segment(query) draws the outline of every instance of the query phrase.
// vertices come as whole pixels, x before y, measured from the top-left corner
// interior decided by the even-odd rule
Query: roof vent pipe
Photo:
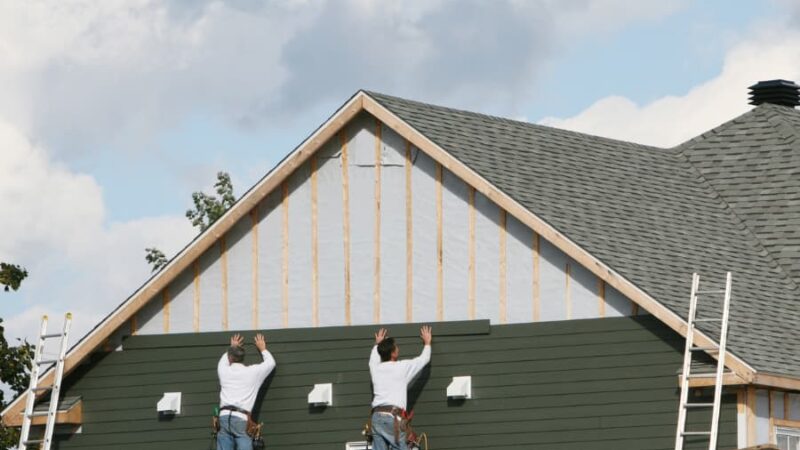
[[[753,105],[758,105],[766,103],[780,105],[794,108],[800,104],[800,86],[791,81],[776,79],[778,80],[761,81],[749,87],[750,91],[749,103]]]

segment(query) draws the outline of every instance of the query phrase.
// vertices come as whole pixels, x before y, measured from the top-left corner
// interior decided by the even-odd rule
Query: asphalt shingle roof
[[[790,202],[799,212],[797,176],[790,180],[800,166],[800,158],[784,156],[776,163],[787,177],[760,180],[771,188],[781,188],[785,203],[771,204],[749,196],[747,167],[780,152],[778,137],[757,137],[772,135],[775,125],[765,125],[761,116],[792,115],[791,120],[781,120],[792,133],[800,127],[800,118],[795,111],[790,114],[765,104],[738,119],[752,131],[742,133],[727,123],[727,133],[709,133],[675,149],[662,149],[416,102],[376,93],[366,93],[389,110],[658,301],[686,318],[692,271],[700,273],[703,280],[714,280],[721,285],[724,271],[733,271],[733,281],[729,349],[761,372],[800,377],[800,337],[794,331],[800,319],[798,283],[790,277],[778,255],[785,239],[798,231],[797,227],[785,234],[774,217],[783,218],[783,206]],[[745,179],[738,183],[733,176],[712,176],[719,160],[739,160],[723,151],[726,142],[739,149],[756,148],[764,152],[761,156],[749,155],[737,175]],[[726,202],[729,192],[741,192],[741,200]],[[706,300],[701,306],[710,314],[715,305]],[[789,214],[786,224],[791,228],[799,216]],[[711,327],[702,327],[711,336],[717,335]],[[766,219],[768,227],[754,226]]]

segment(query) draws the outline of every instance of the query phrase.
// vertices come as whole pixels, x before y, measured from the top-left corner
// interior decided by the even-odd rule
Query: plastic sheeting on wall
[[[405,191],[406,184],[405,175],[405,140],[387,127],[383,126],[382,131],[384,161],[400,162],[400,165],[383,165],[381,177],[381,301],[381,322],[388,323],[406,321],[406,214]]]
[[[499,248],[500,244],[499,235],[499,207],[481,194],[476,192],[475,197],[476,221],[475,227],[476,267],[476,319],[489,319],[494,323],[499,323]]]
[[[444,320],[469,320],[468,290],[469,264],[469,188],[466,183],[448,171],[443,169],[442,204],[443,254],[443,293],[444,303],[443,314]]]
[[[605,317],[611,317],[626,316],[631,315],[632,309],[632,304],[630,300],[610,285],[606,284],[605,289],[606,306],[605,311]]]
[[[228,330],[252,329],[253,291],[252,279],[253,275],[252,252],[253,247],[252,220],[249,215],[244,215],[227,233],[225,237],[227,266],[227,288]]]
[[[544,239],[540,239],[540,312],[540,320],[544,321],[553,320],[564,320],[567,318],[566,309],[566,276],[565,272],[568,259],[564,253]]]
[[[570,259],[570,307],[571,315],[570,319],[594,318],[600,316],[598,281],[597,277],[588,270],[574,261]]]
[[[342,191],[342,173],[340,163],[340,148],[335,137],[323,147],[318,154],[318,219],[319,229],[318,234],[319,280],[320,291],[319,306],[319,326],[345,324],[344,305],[344,259]]]
[[[375,121],[372,117],[361,115],[346,128],[349,138],[348,150],[350,154],[349,183],[350,209],[349,207],[350,246],[351,323],[355,325],[374,323],[375,255],[375,186],[376,174],[375,163],[376,132]]]
[[[282,227],[281,190],[277,189],[269,194],[259,205],[259,263],[258,267],[259,293],[259,328],[282,328]]]
[[[195,296],[194,281],[194,273],[193,266],[189,266],[169,285],[170,298],[170,333],[190,332],[194,331],[194,300]],[[201,308],[199,313],[201,317],[204,312]],[[160,331],[153,334],[159,334],[164,331]]]
[[[412,177],[413,256],[413,321],[426,322],[436,320],[437,294],[437,237],[436,184],[435,177],[436,163],[428,156],[419,151],[414,162]]]
[[[199,259],[199,302],[200,306],[199,323],[200,330],[205,331],[219,331],[223,330],[222,316],[222,282],[221,245],[218,241],[204,252]],[[236,310],[232,312],[236,315]]]
[[[311,202],[310,163],[307,162],[297,169],[289,179],[288,184],[288,279],[288,323],[290,327],[308,327],[313,325],[312,304],[312,279]]]
[[[507,221],[507,323],[533,322],[533,231],[509,214]]]

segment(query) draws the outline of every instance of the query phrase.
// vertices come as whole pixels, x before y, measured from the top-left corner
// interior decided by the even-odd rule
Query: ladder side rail
[[[71,313],[67,313],[65,316],[63,332],[60,345],[61,343],[58,359],[56,365],[46,425],[44,440],[41,450],[50,450],[56,419],[59,397],[63,374],[65,358],[68,344],[68,335],[71,323]]]
[[[722,315],[722,326],[720,335],[719,348],[714,394],[712,423],[710,440],[709,445],[709,450],[716,450],[719,418],[721,406],[721,394],[723,385],[722,381],[725,365],[726,343],[727,337],[732,277],[731,272],[727,272]]]
[[[694,322],[696,313],[697,295],[699,284],[699,275],[693,272],[690,300],[689,314],[687,322],[686,339],[683,364],[681,375],[681,391],[679,403],[679,411],[678,424],[676,434],[675,450],[682,450],[683,446],[687,412],[685,406],[688,400],[688,382],[692,356],[691,355],[691,350],[693,343]]]
[[[27,392],[26,405],[23,414],[23,419],[21,428],[19,445],[18,446],[19,450],[27,450],[27,445],[25,444],[28,440],[30,432],[31,420],[36,397],[35,393],[38,386],[39,370],[39,363],[44,345],[44,340],[42,336],[46,335],[48,317],[44,315],[40,327],[38,341],[34,352],[34,356],[32,360],[28,391]]]

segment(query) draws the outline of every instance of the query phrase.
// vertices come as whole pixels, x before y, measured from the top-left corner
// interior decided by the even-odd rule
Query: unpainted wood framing
[[[343,204],[343,234],[344,256],[344,301],[345,325],[351,325],[351,286],[350,219],[349,186],[349,167],[347,133],[345,127],[339,133],[341,153],[342,186]]]
[[[566,319],[569,320],[572,318],[572,312],[571,289],[571,264],[566,262],[565,267],[565,297]]]
[[[195,260],[192,265],[193,271],[193,332],[200,332],[200,297],[201,293],[200,288],[200,278],[199,261]]]
[[[254,329],[258,329],[259,321],[259,291],[258,287],[259,273],[259,259],[258,252],[259,246],[258,223],[258,204],[250,211],[251,227],[251,234],[252,238],[251,245],[251,289],[252,293],[251,326]]]
[[[499,314],[499,320],[501,324],[507,323],[507,212],[499,207],[499,220],[500,224],[499,231]]]
[[[163,332],[167,335],[170,331],[170,303],[169,288],[165,287],[162,291],[162,301],[163,323]]]
[[[282,199],[281,203],[282,215],[282,262],[281,266],[282,280],[282,325],[285,329],[289,324],[289,233],[289,194],[288,179],[281,184]]]
[[[222,303],[221,307],[222,311],[221,317],[222,321],[222,330],[229,330],[228,291],[228,263],[227,253],[228,255],[227,246],[226,235],[220,236],[220,254],[221,276],[221,283]]]
[[[475,189],[471,186],[468,187],[468,200],[469,204],[468,217],[469,226],[468,235],[468,318],[474,321],[476,314],[476,224]]]
[[[436,252],[437,257],[436,266],[437,285],[436,286],[436,313],[437,321],[442,321],[444,317],[443,275],[443,195],[443,169],[440,163],[436,163],[435,168],[436,226],[437,231]]]
[[[375,177],[374,188],[375,206],[374,233],[374,250],[373,301],[373,320],[375,324],[380,323],[381,315],[381,243],[381,199],[382,195],[381,191],[382,141],[382,123],[377,119],[375,119]]]
[[[413,162],[411,144],[407,139],[405,142],[405,202],[406,236],[406,322],[413,322],[413,218],[412,175]]]
[[[310,160],[311,174],[311,225],[312,277],[312,325],[315,327],[319,326],[319,246],[318,201],[318,163],[316,155],[313,155]]]
[[[606,305],[605,283],[602,279],[598,278],[597,281],[598,303],[598,314],[601,318],[605,317],[606,313],[605,309]]]
[[[532,251],[533,265],[532,288],[532,318],[534,322],[540,321],[541,311],[540,284],[540,235],[534,231],[532,238]]]

